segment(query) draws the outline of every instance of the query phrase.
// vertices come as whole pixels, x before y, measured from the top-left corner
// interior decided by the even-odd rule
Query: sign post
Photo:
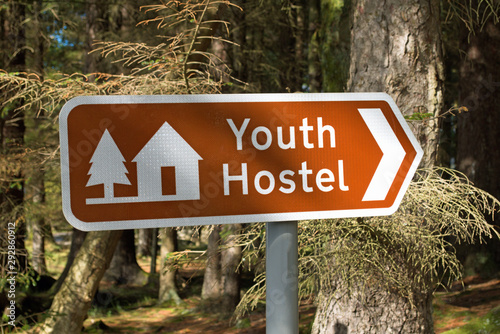
[[[269,94],[157,96],[89,96],[72,99],[61,109],[60,117],[61,172],[63,209],[66,219],[75,227],[84,231],[218,224],[267,222],[267,333],[298,333],[298,307],[297,220],[390,215],[396,211],[422,158],[423,152],[393,100],[384,93],[331,93],[325,94]]]
[[[277,333],[298,334],[299,317],[298,306],[298,246],[297,221],[288,221],[286,222],[274,222],[266,224],[266,321],[266,333]]]

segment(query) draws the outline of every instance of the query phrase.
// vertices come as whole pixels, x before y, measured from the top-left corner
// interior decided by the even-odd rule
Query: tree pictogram
[[[119,184],[132,185],[127,177],[128,171],[124,164],[125,160],[121,152],[107,129],[106,129],[101,138],[96,148],[90,161],[92,165],[88,173],[90,177],[86,185],[87,187],[90,186],[102,184],[104,185],[104,199],[110,199],[114,198],[114,184]]]

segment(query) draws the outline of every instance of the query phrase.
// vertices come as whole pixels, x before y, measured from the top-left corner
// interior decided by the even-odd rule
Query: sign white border
[[[422,150],[400,111],[391,97],[384,93],[312,93],[297,94],[234,94],[194,95],[165,95],[143,96],[120,96],[116,95],[104,96],[82,96],[71,99],[62,108],[59,119],[60,136],[62,199],[63,213],[70,224],[76,228],[85,231],[116,230],[128,229],[220,224],[267,222],[355,217],[378,216],[391,215],[397,210],[423,155]],[[218,103],[241,102],[297,102],[336,101],[384,101],[388,103],[404,131],[417,153],[393,204],[390,208],[380,208],[345,210],[339,210],[261,214],[236,215],[201,217],[166,218],[158,219],[90,222],[84,222],[78,219],[72,212],[70,198],[69,155],[68,138],[68,116],[76,106],[90,104],[146,104],[169,103]]]

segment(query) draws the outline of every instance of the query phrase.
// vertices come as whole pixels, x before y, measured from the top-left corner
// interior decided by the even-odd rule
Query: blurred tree
[[[44,215],[43,208],[45,204],[45,174],[43,165],[39,158],[41,155],[35,155],[35,159],[26,167],[35,166],[34,168],[24,168],[28,179],[26,192],[34,205],[32,212],[28,213],[28,224],[32,231],[32,264],[35,271],[42,275],[47,274],[47,265],[45,259],[45,244],[46,234],[50,234],[50,222],[46,222]],[[31,33],[31,41],[32,57],[31,70],[43,80],[44,70],[45,36],[44,32],[42,12],[44,9],[42,0],[36,0],[30,7],[30,19],[33,29]],[[26,137],[30,136],[39,143],[41,141],[46,144],[44,133],[46,129],[44,125],[44,115],[35,107],[26,115],[33,118],[32,127],[28,127]]]
[[[242,257],[242,248],[239,243],[241,230],[242,228],[241,224],[229,224],[225,225],[214,225],[208,237],[208,245],[206,253],[206,267],[203,282],[201,297],[210,305],[214,308],[224,313],[233,313],[240,300],[240,276],[238,272],[238,268]]]
[[[209,302],[219,302],[221,295],[221,286],[222,282],[221,271],[221,255],[219,250],[220,242],[220,233],[221,229],[220,225],[214,225],[209,235],[206,256],[206,263],[201,296],[205,300]]]
[[[173,252],[178,251],[177,240],[177,231],[173,227],[163,228],[161,234],[160,267],[159,292],[158,299],[158,303],[162,303],[172,301],[178,305],[181,301],[177,291],[176,280],[177,269],[174,267],[170,267],[166,266],[166,262]]]
[[[220,5],[230,3],[226,1],[214,1],[206,0],[200,3],[171,1],[146,7],[146,12],[157,16],[146,20],[142,24],[156,22],[159,29],[175,27],[181,23],[186,28],[182,31],[170,30],[175,32],[173,36],[160,36],[168,42],[150,46],[143,43],[108,41],[97,43],[95,52],[113,58],[124,66],[129,67],[130,75],[119,75],[96,73],[94,77],[73,74],[71,78],[46,80],[40,85],[40,81],[15,75],[1,76],[6,87],[19,86],[19,82],[24,82],[23,88],[14,99],[34,91],[41,97],[37,100],[44,108],[49,109],[74,96],[85,94],[147,94],[214,93],[220,91],[220,83],[212,81],[208,71],[209,63],[200,70],[191,69],[188,60],[190,56],[199,52],[196,47],[205,36],[197,33],[211,23],[205,13],[212,11]],[[90,232],[78,251],[68,271],[67,277],[62,282],[49,312],[52,316],[45,321],[42,328],[42,333],[76,333],[81,330],[85,314],[90,306],[90,302],[100,280],[104,274],[122,232]],[[135,257],[134,238],[133,231],[125,231],[125,236],[119,241],[123,244],[117,253],[119,259],[126,258],[126,263],[130,264]],[[130,270],[123,271],[124,265],[119,265],[121,272],[120,277],[126,277]],[[94,4],[89,0],[89,6]]]
[[[498,107],[500,103],[500,69],[497,64],[500,57],[500,3],[488,0],[481,1],[475,0],[462,7],[459,1],[450,1],[460,21],[460,41],[459,45],[461,52],[459,75],[459,104],[461,113],[457,113],[457,169],[465,173],[476,186],[487,191],[496,197],[500,199],[500,155],[495,148],[500,146],[500,119],[498,115]],[[469,249],[463,251],[467,264],[466,268],[470,274],[494,275],[500,267],[500,243],[497,239],[492,242],[484,245],[473,251]],[[477,256],[480,251],[489,260],[485,263],[478,263]]]
[[[63,283],[66,279],[70,269],[78,252],[83,244],[87,234],[87,232],[81,231],[75,228],[72,228],[70,249],[68,255],[65,266],[61,274],[52,288],[51,292],[54,294],[58,292]]]
[[[146,284],[148,279],[146,274],[139,265],[136,258],[136,251],[134,236],[134,230],[125,230],[121,235],[120,239],[114,253],[108,269],[104,274],[103,279],[120,284],[131,284],[142,285]]]
[[[242,247],[238,244],[240,231],[241,233],[242,224],[230,224],[228,225],[224,225],[222,231],[222,240],[223,240],[221,256],[221,272],[222,308],[222,312],[228,313],[232,314],[240,301],[240,291],[241,281],[238,268],[242,258]]]
[[[151,256],[151,249],[152,237],[153,229],[139,229],[136,234],[137,236],[137,255],[140,257],[147,256]]]
[[[53,300],[48,316],[41,327],[40,332],[45,334],[52,333],[81,333],[83,322],[87,316],[87,312],[91,305],[92,300],[97,290],[100,281],[105,270],[109,265],[113,253],[120,238],[122,231],[100,231],[98,232],[90,232],[85,240],[70,269],[67,277]]]
[[[24,112],[17,108],[23,104],[24,100],[20,99],[7,104],[0,108],[0,149],[1,153],[0,190],[0,213],[1,217],[0,224],[0,248],[5,251],[9,245],[8,234],[9,224],[15,224],[15,271],[22,276],[28,268],[28,255],[25,247],[26,227],[24,215],[24,181],[23,162],[25,158],[24,143],[25,126],[24,117]],[[0,19],[2,23],[0,27],[0,66],[12,72],[21,72],[26,70],[26,35],[24,23],[26,15],[26,4],[9,1],[0,7]],[[0,254],[0,267],[2,280],[7,277],[8,265],[8,253],[3,251]],[[0,91],[0,100],[9,100],[16,92],[18,88],[14,87],[10,89],[2,87]],[[1,285],[0,291],[3,295],[5,283]]]

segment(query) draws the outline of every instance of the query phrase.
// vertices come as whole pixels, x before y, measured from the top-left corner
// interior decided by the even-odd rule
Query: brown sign
[[[254,222],[381,215],[390,214],[396,210],[422,155],[422,151],[394,103],[385,93],[347,93],[343,94],[291,94],[180,96],[107,96],[79,97],[68,102],[61,112],[60,119],[63,207],[66,218],[75,227],[84,230],[100,230],[246,222]]]

